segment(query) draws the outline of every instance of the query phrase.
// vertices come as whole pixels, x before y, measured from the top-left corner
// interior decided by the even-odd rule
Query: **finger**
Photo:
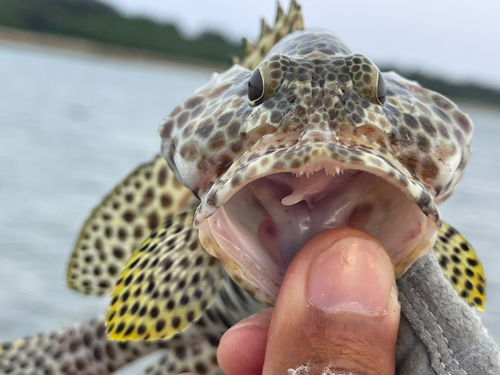
[[[241,321],[229,329],[221,338],[217,353],[219,365],[226,375],[261,375],[263,366],[269,327],[273,309],[268,308]]]
[[[322,233],[308,242],[294,258],[283,281],[270,325],[263,374],[267,375],[286,374],[287,370],[306,369],[310,375],[328,373],[351,373],[369,375],[394,373],[396,340],[399,321],[399,306],[395,284],[393,265],[387,252],[380,243],[365,233],[350,228],[336,228]]]

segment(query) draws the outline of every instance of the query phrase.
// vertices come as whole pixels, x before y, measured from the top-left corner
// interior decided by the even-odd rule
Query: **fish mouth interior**
[[[436,224],[424,214],[415,202],[406,197],[404,193],[383,178],[369,172],[351,169],[341,170],[337,167],[332,174],[322,169],[311,174],[277,173],[258,178],[244,186],[208,218],[208,225],[221,250],[232,259],[264,289],[271,295],[276,295],[288,267],[296,253],[313,237],[329,228],[344,227],[357,228],[371,235],[380,241],[389,252],[398,273],[398,265],[405,264],[404,269],[421,255],[415,249],[429,243],[437,228]]]

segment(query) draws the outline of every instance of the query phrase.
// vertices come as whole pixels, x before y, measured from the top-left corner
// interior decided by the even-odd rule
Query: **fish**
[[[191,372],[220,373],[214,354],[221,334],[240,319],[275,302],[285,270],[298,249],[322,230],[341,226],[357,227],[380,240],[390,253],[398,278],[417,259],[432,250],[453,287],[468,304],[482,310],[486,301],[484,272],[473,248],[454,227],[442,221],[438,206],[454,192],[468,162],[473,128],[471,120],[450,100],[392,72],[383,72],[366,56],[352,51],[338,36],[326,30],[305,29],[300,5],[294,0],[286,14],[279,4],[274,29],[263,20],[259,39],[255,46],[246,39],[244,56],[225,72],[215,74],[209,82],[180,104],[164,119],[158,131],[161,137],[161,155],[135,169],[106,196],[84,224],[68,264],[67,283],[70,288],[87,295],[112,295],[108,312],[92,324],[91,336],[101,349],[109,344],[121,354],[135,347],[137,355],[126,355],[127,360],[98,368],[105,374],[149,351],[163,349],[168,352],[152,369],[165,373]],[[0,370],[10,365],[14,374],[20,369],[21,357],[36,369],[35,356],[27,356],[37,337],[0,344]],[[75,354],[67,344],[58,350],[68,354],[64,363],[76,374],[83,367],[91,368],[93,346]],[[87,322],[75,329],[58,333],[66,338],[77,332],[82,341]],[[55,342],[54,333],[41,335],[49,346]],[[51,364],[53,373],[61,373],[61,360]],[[202,352],[206,360],[197,360],[196,353]],[[101,334],[105,323],[108,339]]]
[[[456,189],[469,159],[473,125],[469,117],[447,98],[393,72],[383,72],[367,57],[354,51],[333,32],[319,29],[302,29],[274,39],[268,49],[247,47],[247,56],[260,52],[260,58],[237,63],[225,72],[214,74],[211,80],[180,104],[165,118],[158,131],[161,138],[161,152],[178,181],[199,199],[198,205],[159,226],[131,257],[117,281],[107,318],[108,333],[112,339],[166,339],[183,330],[199,317],[215,295],[220,277],[215,270],[207,274],[208,263],[194,259],[204,250],[217,259],[234,281],[258,300],[268,305],[274,305],[287,267],[300,248],[317,234],[331,228],[346,226],[360,229],[378,239],[389,252],[398,278],[416,260],[434,248],[453,275],[447,274],[469,303],[482,309],[484,292],[484,273],[475,266],[479,263],[469,244],[455,246],[461,239],[448,224],[444,225],[438,208]],[[261,39],[269,39],[272,29],[264,21],[261,28]],[[197,231],[197,245],[191,245],[193,229]]]

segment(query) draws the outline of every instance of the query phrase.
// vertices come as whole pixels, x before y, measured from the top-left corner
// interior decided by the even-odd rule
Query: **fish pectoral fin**
[[[443,227],[439,229],[437,241],[432,249],[437,258],[444,274],[461,298],[465,300],[469,305],[474,306],[480,311],[484,311],[486,299],[486,280],[483,268],[472,246],[457,230],[447,223],[443,223]]]
[[[220,262],[205,251],[198,238],[198,231],[192,227],[194,212],[189,210],[166,221],[152,232],[149,238],[137,249],[129,260],[117,281],[106,321],[108,335],[111,340],[144,340],[167,339],[182,331],[199,318],[210,305],[219,288],[225,273]]]
[[[93,211],[83,227],[70,259],[67,272],[67,283],[68,287],[84,294],[99,295],[111,294],[115,283],[121,270],[134,251],[153,229],[169,217],[173,216],[190,208],[196,200],[189,189],[180,184],[162,156],[158,155],[150,162],[140,165],[118,184],[112,190]]]

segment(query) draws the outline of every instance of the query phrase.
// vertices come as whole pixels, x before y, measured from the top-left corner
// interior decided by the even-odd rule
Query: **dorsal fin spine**
[[[259,39],[261,39],[266,36],[273,32],[271,28],[270,28],[268,24],[264,18],[262,18],[261,23],[261,31]]]
[[[244,58],[241,60],[240,65],[251,70],[255,69],[260,63],[265,56],[276,43],[284,37],[295,31],[304,29],[301,7],[296,0],[292,0],[287,13],[285,13],[279,1],[276,2],[277,8],[274,28],[271,28],[264,19],[262,19],[260,36],[257,42],[253,45],[244,39]]]
[[[277,9],[275,21],[275,26],[284,16],[284,14],[283,9],[279,0],[277,2]]]

